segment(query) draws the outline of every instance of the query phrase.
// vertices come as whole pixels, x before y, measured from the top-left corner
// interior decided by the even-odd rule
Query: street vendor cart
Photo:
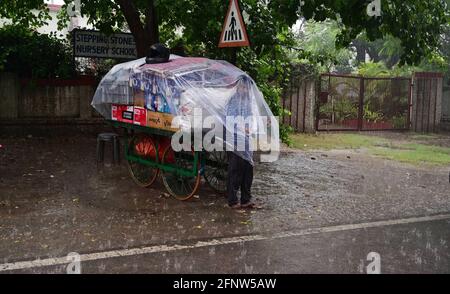
[[[246,86],[250,107],[253,115],[272,115],[261,93],[248,75],[234,66],[224,61],[217,61],[204,58],[187,58],[171,55],[169,62],[147,65],[144,58],[117,65],[102,79],[93,98],[92,105],[109,123],[115,127],[124,129],[126,134],[125,155],[131,177],[140,187],[150,187],[160,175],[164,185],[170,194],[180,200],[187,200],[193,197],[197,192],[203,176],[206,183],[219,193],[226,192],[227,174],[227,156],[225,150],[228,143],[222,135],[215,136],[212,141],[221,141],[217,146],[224,147],[206,151],[204,147],[194,148],[194,142],[188,142],[192,148],[179,150],[173,146],[172,141],[174,134],[186,132],[195,132],[195,128],[201,128],[202,137],[212,127],[204,128],[204,119],[213,116],[215,123],[211,126],[216,129],[221,128],[238,136],[239,130],[227,128],[226,119],[231,97],[235,94],[238,86]],[[199,126],[191,123],[197,114],[198,109],[203,117]],[[248,152],[238,152],[245,160],[252,160]],[[173,125],[176,118],[178,123]]]

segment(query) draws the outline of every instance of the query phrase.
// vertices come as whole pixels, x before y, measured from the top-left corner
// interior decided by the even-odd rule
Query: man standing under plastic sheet
[[[227,115],[227,126],[229,127],[229,120],[232,120],[232,130],[227,129],[227,143],[234,146],[234,151],[227,152],[228,156],[228,163],[227,196],[229,206],[234,209],[246,208],[250,209],[256,207],[252,201],[251,188],[253,180],[253,153],[250,144],[250,127],[247,123],[252,121],[253,114],[249,87],[252,82],[248,77],[244,76],[238,82],[236,93],[230,99],[226,107]],[[241,195],[240,204],[237,194],[240,188]],[[243,151],[239,146],[245,146]],[[243,120],[246,123],[242,124]]]

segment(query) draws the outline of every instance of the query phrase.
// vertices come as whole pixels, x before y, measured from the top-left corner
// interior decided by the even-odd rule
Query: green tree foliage
[[[382,39],[378,39],[374,41],[370,41],[365,33],[361,33],[352,43],[356,49],[357,53],[357,63],[364,63],[366,58],[366,54],[368,54],[371,60],[376,63],[382,61],[385,63],[388,68],[392,68],[395,65],[399,63],[401,55],[403,51],[400,40],[396,38],[391,35],[385,35]]]
[[[233,49],[217,49],[217,43],[229,1],[221,0],[81,0],[81,13],[89,18],[91,24],[105,32],[120,30],[126,25],[134,35],[140,57],[144,56],[148,47],[154,42],[161,41],[171,45],[184,43],[187,53],[215,58],[233,59]],[[365,31],[369,40],[377,40],[389,34],[399,39],[404,50],[401,56],[401,62],[411,64],[420,62],[422,58],[435,52],[438,46],[444,23],[448,21],[448,12],[445,0],[382,0],[382,16],[378,18],[368,16],[366,9],[371,0],[305,0],[300,12],[307,20],[324,21],[328,19],[336,20],[343,29],[337,34],[336,41],[337,48],[345,48],[361,33]],[[239,49],[237,55],[237,65],[250,73],[262,90],[275,115],[280,115],[282,111],[279,103],[282,90],[289,73],[287,48],[296,44],[290,30],[299,18],[299,6],[302,1],[296,0],[240,0],[241,7],[248,15],[248,31],[252,47]],[[33,23],[36,18],[27,13],[27,9],[42,7],[43,0],[11,0],[0,2],[0,17],[13,18],[16,22]],[[178,37],[176,31],[183,31],[182,38]],[[67,14],[61,16],[63,20],[68,18]],[[67,6],[73,0],[65,0]],[[21,12],[14,15],[14,11]]]
[[[357,0],[310,0],[303,3],[302,11],[306,19],[313,19],[317,21],[323,21],[327,19],[336,19],[343,25],[343,30],[337,37],[337,46],[345,48],[361,33],[366,32],[369,41],[374,41],[388,35],[398,38],[405,49],[401,57],[401,64],[415,64],[420,62],[422,58],[434,52],[439,46],[439,38],[443,30],[443,25],[448,22],[449,12],[446,0],[411,0],[407,1],[401,0],[382,0],[382,16],[377,18],[368,16],[366,8],[371,1]],[[284,15],[288,24],[294,24],[297,18],[296,10],[299,0],[279,0],[270,2],[280,16]]]
[[[317,72],[329,72],[336,71],[342,73],[350,73],[353,69],[353,64],[355,52],[348,48],[336,48],[336,36],[340,33],[341,29],[336,21],[327,21],[321,22],[309,21],[304,23],[304,26],[297,37],[298,45],[296,45],[304,51],[299,56],[298,62],[303,63],[308,63],[313,60]]]
[[[49,10],[47,6],[43,0],[2,0],[0,3],[0,17],[5,18],[11,20],[14,24],[29,28],[35,28],[40,26],[46,23],[46,21],[50,19],[49,14]]]
[[[386,0],[382,1],[382,16],[377,18],[368,16],[366,9],[371,0],[310,0],[302,2],[301,13],[308,20],[323,21],[327,19],[338,20],[344,28],[337,37],[337,46],[346,48],[361,32],[366,32],[368,39],[372,41],[390,35],[400,40],[404,51],[401,57],[401,62],[411,64],[420,62],[422,58],[434,52],[439,46],[439,38],[443,30],[443,26],[449,19],[447,0]],[[89,18],[91,23],[101,30],[108,31],[122,28],[126,22],[139,43],[144,42],[147,46],[159,39],[159,29],[174,33],[174,28],[184,27],[188,40],[200,40],[207,45],[217,44],[217,35],[221,28],[221,24],[227,5],[227,1],[217,0],[207,0],[201,1],[184,0],[82,0],[81,13]],[[250,14],[250,20],[254,24],[252,42],[257,46],[262,43],[268,46],[277,42],[277,35],[285,29],[291,27],[298,19],[299,4],[303,1],[293,0],[241,0],[242,7]],[[16,23],[31,24],[35,25],[40,21],[45,20],[47,10],[44,9],[43,0],[12,0],[0,2],[0,16],[12,19]],[[29,9],[37,9],[41,12],[35,16]],[[65,0],[66,4],[71,4],[74,0]]]
[[[18,73],[21,77],[44,78],[66,78],[74,75],[74,71],[73,60],[70,46],[55,37],[50,35],[40,34],[27,28],[15,25],[7,25],[0,29],[0,70]]]
[[[440,54],[443,58],[443,66],[445,69],[447,81],[450,86],[450,19],[449,17],[449,22],[446,26],[444,30],[444,32],[441,36],[441,41]]]

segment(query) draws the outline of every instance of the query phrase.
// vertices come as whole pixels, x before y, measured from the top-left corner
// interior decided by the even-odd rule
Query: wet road
[[[125,165],[97,170],[95,164],[95,137],[71,137],[54,139],[37,138],[21,139],[3,139],[0,168],[0,268],[6,269],[6,264],[20,265],[15,272],[65,272],[65,258],[69,252],[77,252],[91,260],[82,262],[82,272],[179,273],[204,273],[213,272],[244,273],[287,273],[334,272],[363,273],[367,264],[367,254],[372,251],[380,253],[382,269],[384,273],[405,272],[416,273],[449,272],[449,231],[450,197],[447,168],[413,167],[371,157],[361,152],[319,152],[313,153],[285,152],[277,163],[259,165],[256,170],[253,194],[258,200],[264,203],[265,209],[260,211],[232,211],[227,208],[223,198],[204,186],[199,193],[199,197],[190,202],[184,203],[164,196],[161,182],[151,189],[137,188],[128,176]],[[317,231],[309,232],[314,228],[324,228]]]
[[[318,228],[284,232],[271,235],[255,235],[199,241],[192,243],[145,247],[132,249],[122,249],[80,255],[80,269],[82,273],[149,273],[158,274],[163,273],[204,274],[213,273],[246,274],[339,273],[362,274],[374,271],[368,266],[375,260],[367,256],[371,253],[379,254],[378,269],[381,273],[450,273],[450,215],[437,216]],[[66,273],[68,266],[64,257],[60,260],[50,259],[31,262],[19,262],[0,266],[0,270],[11,273]]]

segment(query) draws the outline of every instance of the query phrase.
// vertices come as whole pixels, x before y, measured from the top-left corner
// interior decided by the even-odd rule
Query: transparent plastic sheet
[[[279,148],[279,129],[278,122],[273,115],[255,83],[246,73],[225,61],[217,61],[204,58],[187,58],[171,55],[170,62],[158,64],[145,64],[145,58],[117,65],[102,79],[93,98],[92,105],[99,113],[107,119],[111,119],[111,108],[112,104],[133,105],[141,104],[149,111],[168,113],[176,117],[176,124],[185,132],[199,134],[203,137],[213,129],[216,147],[220,145],[227,151],[232,151],[253,164],[253,150],[272,151]],[[136,96],[137,91],[142,94]],[[212,147],[207,145],[206,150]]]

